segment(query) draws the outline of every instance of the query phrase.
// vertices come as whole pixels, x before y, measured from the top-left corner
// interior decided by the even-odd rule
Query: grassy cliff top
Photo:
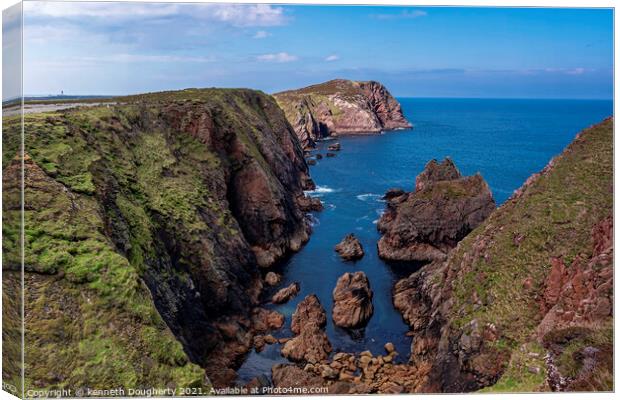
[[[275,97],[307,95],[313,94],[322,95],[329,95],[339,93],[345,95],[354,95],[360,93],[360,85],[373,82],[375,81],[357,81],[342,79],[335,79],[326,82],[309,86],[303,88],[285,91],[273,94]]]
[[[112,102],[121,103],[152,102],[181,101],[202,101],[216,99],[220,99],[226,96],[258,94],[265,95],[263,92],[257,90],[242,88],[186,88],[188,89],[154,92],[139,94],[115,96],[94,96],[74,97],[68,96],[48,97],[40,99],[32,98],[25,99],[25,104],[79,104],[108,103]],[[13,106],[19,104],[13,101],[4,105],[7,106]]]

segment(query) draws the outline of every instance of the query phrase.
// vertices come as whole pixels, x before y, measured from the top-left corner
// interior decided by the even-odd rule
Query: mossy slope
[[[25,192],[26,388],[91,388],[206,385],[203,370],[213,349],[226,343],[217,327],[217,319],[246,314],[256,299],[258,281],[257,256],[277,259],[307,239],[306,225],[295,199],[310,182],[300,146],[280,109],[269,96],[249,90],[191,90],[116,98],[113,106],[95,106],[25,116],[26,172]],[[19,161],[11,161],[19,151],[19,118],[4,118],[3,176],[19,194]],[[3,224],[6,282],[18,280],[19,254],[19,224]],[[19,195],[4,216],[19,215]],[[265,213],[249,218],[243,217],[257,209],[257,199],[263,203]],[[259,182],[260,194],[248,187],[248,181]],[[242,196],[235,195],[243,188],[247,189]]]
[[[395,302],[416,333],[412,350],[412,361],[433,366],[427,382],[421,390],[448,391],[468,391],[495,384],[489,391],[524,391],[547,390],[547,364],[543,358],[549,353],[551,369],[557,368],[574,384],[587,380],[594,383],[587,390],[611,390],[609,363],[600,357],[613,345],[610,334],[612,315],[609,305],[614,301],[610,283],[613,252],[611,237],[613,202],[613,119],[609,119],[581,132],[562,154],[554,159],[544,171],[531,177],[519,191],[458,245],[445,262],[432,263],[396,285]],[[594,368],[586,378],[582,370],[584,343],[595,343],[599,351]],[[587,332],[570,339],[556,339],[566,327],[581,327]],[[554,285],[554,263],[561,272],[561,281]],[[580,357],[582,361],[570,371],[565,365]],[[596,304],[596,308],[582,308],[581,303]],[[582,345],[570,345],[572,339],[581,341]],[[571,390],[571,385],[565,386],[558,389]],[[558,313],[563,319],[550,318]]]

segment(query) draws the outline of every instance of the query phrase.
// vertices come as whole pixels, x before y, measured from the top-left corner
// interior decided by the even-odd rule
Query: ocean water
[[[318,189],[309,194],[321,197],[325,210],[311,214],[314,222],[313,234],[307,245],[284,264],[278,272],[283,273],[283,281],[273,292],[297,280],[301,286],[301,293],[287,304],[277,306],[265,305],[286,315],[285,328],[273,334],[277,337],[290,337],[290,318],[298,302],[309,294],[316,294],[327,311],[328,321],[326,330],[335,351],[359,352],[368,349],[374,354],[382,354],[385,342],[393,342],[399,353],[398,361],[407,361],[412,340],[404,334],[409,330],[392,304],[391,291],[395,281],[414,271],[420,266],[395,266],[387,264],[378,258],[375,245],[380,237],[376,229],[376,223],[386,204],[380,199],[387,189],[398,186],[411,191],[417,175],[430,159],[450,156],[464,176],[480,172],[489,184],[497,204],[501,204],[532,174],[542,169],[552,157],[560,153],[580,130],[600,121],[613,113],[612,101],[584,100],[428,99],[400,98],[404,114],[413,125],[412,129],[365,136],[344,136],[337,139],[343,148],[335,157],[318,160],[317,165],[309,167]],[[332,292],[338,279],[344,272],[365,271],[373,291],[374,314],[365,329],[352,332],[335,327],[331,319]],[[252,351],[238,371],[240,384],[262,373],[268,375],[273,364],[288,362],[279,355],[280,344],[268,346],[260,353]],[[366,253],[359,262],[342,262],[333,247],[348,233],[354,233],[360,240]],[[325,155],[328,142],[322,142],[315,151]]]

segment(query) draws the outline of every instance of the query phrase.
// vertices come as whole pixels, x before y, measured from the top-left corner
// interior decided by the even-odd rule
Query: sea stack
[[[495,203],[487,184],[480,174],[463,178],[451,159],[447,158],[442,162],[430,161],[416,179],[416,188],[414,192],[408,193],[392,190],[386,192],[387,208],[378,223],[378,229],[383,235],[378,244],[379,257],[393,261],[418,261],[422,262],[445,259],[447,252],[488,217],[495,208]]]

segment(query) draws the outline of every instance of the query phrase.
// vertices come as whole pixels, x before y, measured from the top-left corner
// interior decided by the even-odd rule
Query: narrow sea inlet
[[[397,280],[416,270],[420,265],[390,265],[377,258],[376,244],[380,237],[375,224],[384,208],[383,195],[389,188],[400,187],[408,191],[413,190],[415,179],[430,159],[451,157],[464,176],[480,172],[489,185],[496,201],[499,206],[532,174],[542,169],[553,156],[561,152],[580,130],[613,114],[613,101],[591,100],[425,99],[399,98],[405,117],[414,125],[413,129],[365,136],[344,136],[337,139],[343,149],[334,157],[325,157],[327,146],[334,141],[321,142],[313,153],[323,155],[311,169],[311,175],[318,188],[309,194],[321,198],[325,210],[312,214],[313,233],[308,244],[281,267],[282,281],[273,291],[295,282],[300,284],[300,293],[288,303],[281,305],[264,305],[286,315],[285,327],[273,335],[277,337],[291,337],[290,318],[298,302],[310,294],[316,294],[327,311],[328,320],[326,331],[335,351],[358,352],[369,350],[374,354],[383,354],[385,342],[393,342],[399,354],[397,362],[406,362],[409,358],[411,339],[405,335],[408,328],[392,304],[392,287]],[[373,291],[374,314],[364,329],[348,331],[335,327],[331,319],[332,293],[338,279],[344,272],[365,271]],[[273,364],[290,362],[280,355],[280,345],[275,343],[257,354],[253,349],[239,370],[239,384],[262,374],[269,376]],[[343,262],[333,248],[347,233],[353,233],[360,239],[366,255],[358,262]]]

